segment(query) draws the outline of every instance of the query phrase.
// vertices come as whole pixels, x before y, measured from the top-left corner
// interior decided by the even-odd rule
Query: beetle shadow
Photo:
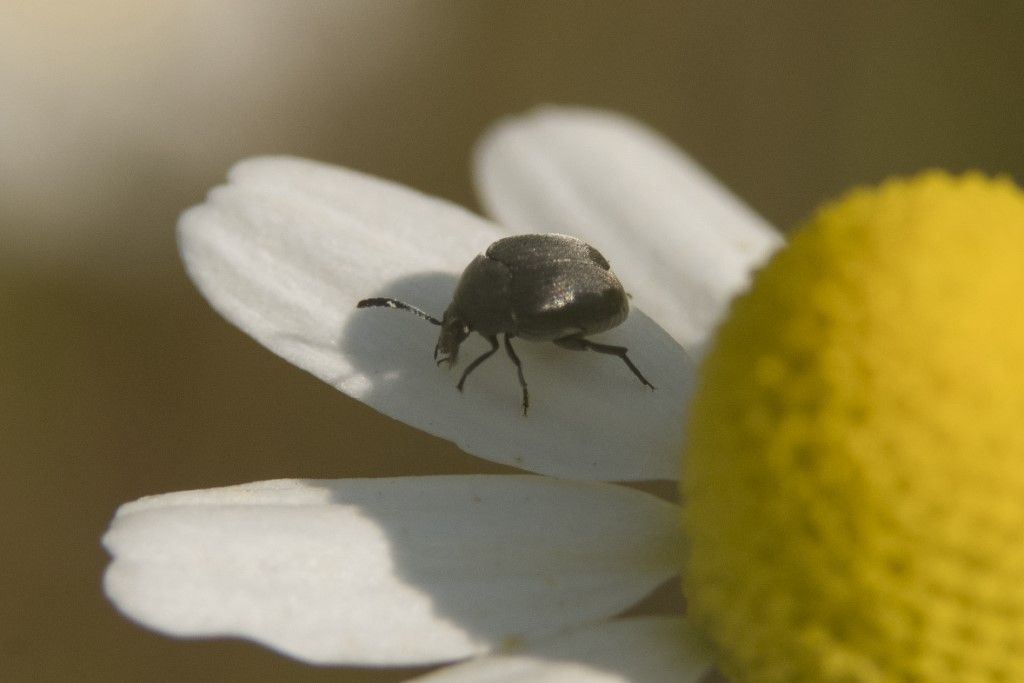
[[[409,389],[408,378],[437,374],[432,352],[441,328],[406,311],[384,307],[370,307],[350,316],[336,335],[335,350],[351,361],[354,373],[373,379],[372,393],[383,402],[396,397],[391,395]],[[440,319],[451,298],[457,279],[453,274],[440,272],[426,272],[406,276],[389,282],[376,291],[367,292],[365,298],[393,298],[420,309],[435,318]],[[362,400],[372,405],[378,402],[364,396]]]
[[[273,340],[280,346],[286,346],[305,360],[296,362],[329,384],[384,414],[430,432],[427,426],[415,420],[437,413],[439,387],[447,384],[457,394],[446,365],[436,366],[433,355],[440,327],[409,312],[384,306],[358,309],[356,299],[341,302],[341,323],[328,338],[318,340],[296,333],[276,333]],[[415,307],[439,320],[451,299],[457,279],[454,274],[438,271],[412,274],[394,279],[374,290],[367,290],[362,298],[393,298]],[[462,348],[474,347],[466,353],[475,353],[474,334]],[[320,359],[320,368],[309,368],[309,358]],[[476,345],[484,346],[481,339]]]

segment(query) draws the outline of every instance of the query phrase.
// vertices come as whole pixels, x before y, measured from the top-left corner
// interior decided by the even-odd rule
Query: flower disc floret
[[[1024,194],[1010,180],[933,172],[853,192],[823,209],[795,235],[790,245],[756,276],[751,291],[737,300],[706,361],[691,415],[691,437],[684,459],[684,524],[691,543],[684,579],[692,612],[716,641],[726,673],[738,681],[855,681],[1024,680],[1024,328],[1019,303],[1024,294]]]

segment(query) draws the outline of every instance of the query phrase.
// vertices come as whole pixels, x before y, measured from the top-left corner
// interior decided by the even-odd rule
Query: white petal
[[[609,484],[573,482],[524,475],[407,478],[367,480],[285,480],[155,496],[121,506],[103,542],[114,558],[104,578],[108,597],[128,616],[155,629],[177,636],[242,635],[309,662],[396,665],[434,663],[491,651],[509,642],[544,636],[624,610],[678,570],[677,507],[647,494]]]
[[[690,351],[705,341],[731,298],[747,284],[750,271],[764,261],[783,242],[777,232],[689,157],[646,127],[619,115],[596,110],[548,107],[501,122],[481,140],[476,156],[476,181],[484,204],[493,216],[516,231],[535,232],[553,231],[579,235],[606,254],[635,301]]]
[[[517,651],[485,657],[441,670],[417,680],[433,683],[572,683],[583,681],[590,683],[640,682],[645,683],[681,683],[700,680],[709,670],[713,663],[711,648],[683,618],[645,617],[606,622],[581,629]]]
[[[272,351],[384,413],[454,442],[472,454],[540,473],[583,479],[615,480],[676,478],[682,437],[682,412],[693,383],[693,368],[676,342],[638,310],[600,341],[628,346],[632,359],[658,390],[648,391],[617,357],[559,349],[553,345],[516,341],[532,399],[529,417],[523,417],[515,370],[503,352],[474,372],[461,395],[454,387],[465,364],[490,347],[475,334],[462,346],[461,365],[453,373],[436,366],[431,356],[439,329],[406,313],[387,309],[355,309],[357,300],[377,296],[399,297],[439,317],[449,301],[458,275],[472,259],[501,234],[496,226],[458,207],[386,181],[338,168],[297,159],[276,158],[245,161],[232,170],[230,184],[214,190],[205,203],[184,213],[179,226],[180,248],[193,280],[217,310]]]

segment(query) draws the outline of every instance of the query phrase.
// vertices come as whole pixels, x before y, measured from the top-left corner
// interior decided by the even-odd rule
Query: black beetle
[[[620,357],[645,386],[655,389],[627,356],[627,348],[593,342],[584,337],[614,328],[625,320],[629,312],[628,297],[606,260],[595,248],[578,238],[559,234],[530,234],[503,238],[493,243],[466,267],[456,287],[450,304],[440,321],[412,305],[389,298],[371,298],[358,301],[357,308],[388,307],[409,311],[442,328],[433,354],[437,363],[455,364],[460,344],[474,331],[490,342],[492,348],[467,365],[457,385],[461,392],[469,374],[498,350],[497,334],[503,334],[506,352],[515,365],[522,390],[524,416],[530,401],[521,363],[510,342],[513,337],[536,341],[549,341],[571,350],[591,350]]]

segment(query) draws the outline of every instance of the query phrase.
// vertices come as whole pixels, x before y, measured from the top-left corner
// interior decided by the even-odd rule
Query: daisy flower
[[[412,316],[354,309],[358,299],[390,295],[439,314],[468,260],[507,231],[456,206],[353,171],[290,158],[247,160],[180,222],[180,248],[192,279],[217,310],[268,348],[359,400],[476,454],[535,474],[318,481],[283,480],[149,497],[121,506],[104,540],[114,559],[105,575],[106,594],[129,618],[173,636],[245,636],[309,663],[408,666],[464,661],[430,674],[438,680],[697,680],[716,662],[740,680],[876,680],[886,673],[918,679],[942,666],[1014,679],[1024,652],[1019,635],[1021,553],[1005,549],[1020,534],[1024,477],[1004,476],[1020,439],[1003,433],[1024,405],[1019,388],[994,370],[1023,359],[1017,339],[971,308],[978,269],[1002,253],[983,278],[983,294],[1019,290],[1020,268],[1006,267],[1024,235],[1020,192],[1007,182],[930,176],[852,195],[823,212],[765,269],[708,342],[734,296],[749,286],[750,274],[783,244],[779,235],[668,142],[620,116],[586,110],[547,109],[497,125],[478,148],[477,177],[487,209],[511,232],[555,231],[581,236],[602,250],[634,298],[631,317],[601,340],[625,346],[658,390],[647,392],[620,362],[540,344],[519,344],[533,400],[524,419],[512,369],[494,361],[479,367],[461,396],[429,357],[437,330]],[[686,567],[682,577],[695,622],[682,615],[615,617]],[[678,478],[684,448],[683,509],[652,495],[609,482]],[[985,335],[995,351],[961,373],[945,369]],[[935,300],[973,327],[970,335],[949,334]],[[989,240],[970,239],[967,216],[997,227]],[[937,498],[951,480],[988,495]],[[971,544],[967,528],[983,529],[987,545]],[[934,401],[939,388],[955,392],[956,401]],[[485,351],[483,340],[470,340],[465,355]],[[993,457],[964,459],[983,446]],[[951,454],[926,460],[943,443]],[[913,476],[927,461],[929,477]]]

